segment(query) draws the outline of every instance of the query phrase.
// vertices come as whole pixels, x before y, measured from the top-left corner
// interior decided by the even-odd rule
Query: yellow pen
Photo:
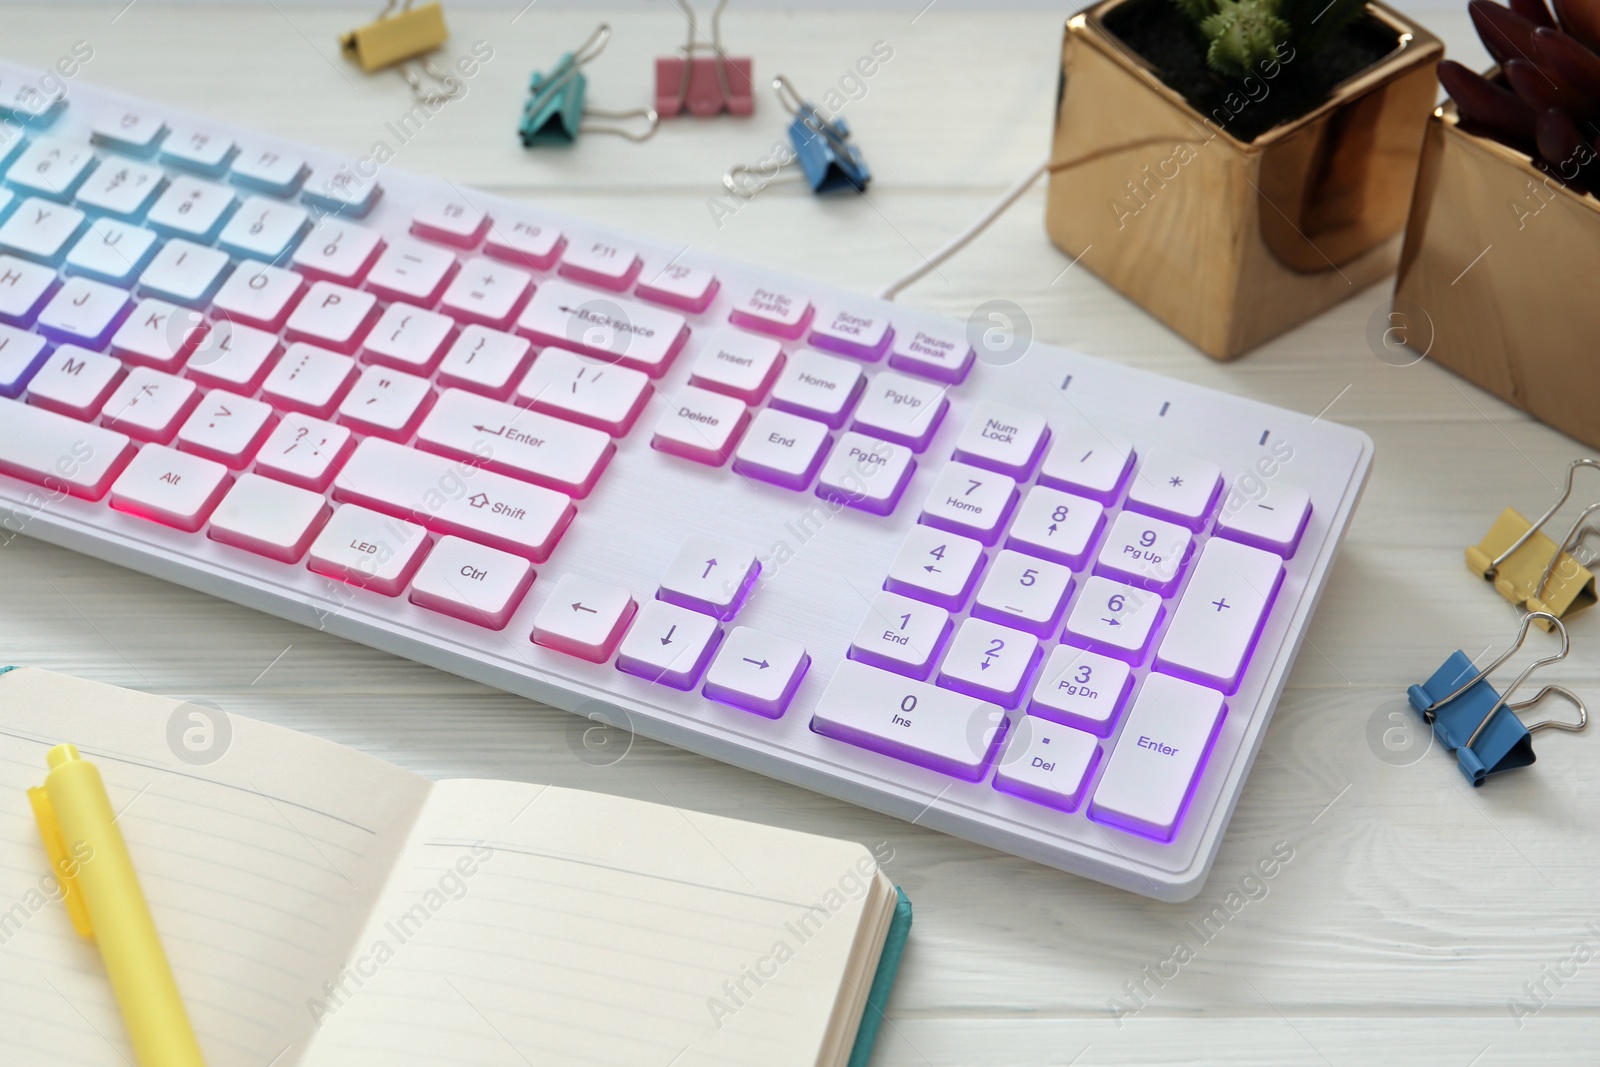
[[[204,1062],[98,770],[69,743],[53,747],[46,756],[49,769],[44,785],[27,791],[52,865],[66,892],[65,900],[76,930],[97,943],[137,1057],[142,1067],[204,1067]]]

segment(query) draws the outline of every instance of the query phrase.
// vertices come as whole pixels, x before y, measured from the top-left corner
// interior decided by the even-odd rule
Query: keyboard
[[[1003,366],[966,324],[388,168],[373,176],[354,160],[87,86],[0,64],[0,540],[26,534],[585,715],[583,758],[612,759],[631,731],[1156,899],[1186,900],[1203,884],[1369,471],[1372,441],[1353,429],[1040,344]]]

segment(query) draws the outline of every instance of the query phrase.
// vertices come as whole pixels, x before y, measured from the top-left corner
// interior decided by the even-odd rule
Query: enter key
[[[1221,692],[1158,673],[1147,676],[1092,799],[1089,815],[1097,821],[1164,841],[1173,838],[1226,711]]]

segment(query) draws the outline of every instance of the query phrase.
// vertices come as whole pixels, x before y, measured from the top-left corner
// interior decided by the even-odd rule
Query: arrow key
[[[710,616],[658,600],[645,603],[620,647],[616,664],[618,670],[680,690],[690,690],[697,684],[721,636],[721,629]]]
[[[559,579],[549,598],[535,617],[532,638],[534,643],[592,662],[602,663],[609,659],[636,612],[638,606],[628,591],[622,588],[567,573]]]
[[[810,657],[799,643],[746,627],[737,627],[729,633],[708,673],[703,692],[710,699],[772,718],[778,718],[784,713],[810,664]]]
[[[657,593],[659,599],[727,621],[732,619],[748,597],[760,572],[760,567],[752,550],[696,535],[686,540],[668,570]]]

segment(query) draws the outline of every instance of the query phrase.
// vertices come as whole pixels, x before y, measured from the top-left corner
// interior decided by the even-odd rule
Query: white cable
[[[919,266],[887,285],[877,294],[880,299],[893,301],[899,292],[931,271],[979,235],[1020,197],[1048,170],[1050,161],[1048,155],[1009,188],[1003,196],[982,215],[959,234],[936,251]]]

